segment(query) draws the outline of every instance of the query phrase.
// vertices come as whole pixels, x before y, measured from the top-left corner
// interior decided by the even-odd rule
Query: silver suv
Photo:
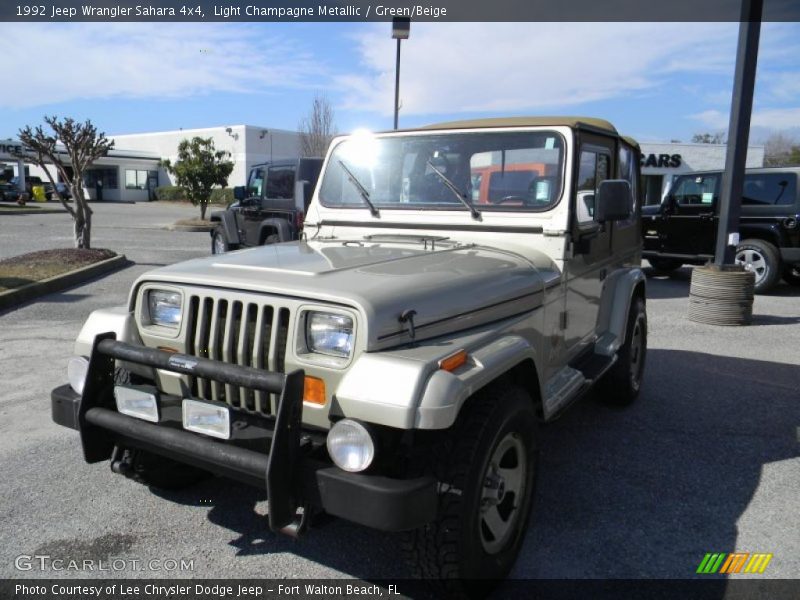
[[[134,283],[127,306],[93,312],[80,333],[68,374],[70,383],[52,392],[53,420],[78,430],[87,462],[110,461],[113,471],[159,486],[183,485],[210,471],[267,489],[270,529],[297,536],[322,511],[381,530],[408,532],[404,547],[417,575],[457,587],[463,578],[497,581],[510,571],[526,532],[537,470],[537,424],[551,420],[593,387],[609,404],[629,404],[640,394],[646,350],[645,278],[640,268],[639,147],[602,120],[579,118],[512,118],[447,123],[414,130],[340,137],[332,143],[299,240],[193,260],[148,272]],[[483,591],[472,582],[469,593]]]

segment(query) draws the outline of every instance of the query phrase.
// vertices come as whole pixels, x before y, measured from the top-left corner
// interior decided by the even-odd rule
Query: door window
[[[711,207],[718,199],[719,191],[719,175],[697,175],[695,176],[684,176],[679,178],[674,185],[672,195],[677,204],[683,206],[707,206]]]
[[[248,196],[254,196],[261,197],[262,193],[264,177],[264,168],[258,168],[251,171],[247,188]]]
[[[269,167],[266,186],[266,198],[271,199],[294,199],[295,169],[293,166],[277,166],[275,167]]]
[[[576,213],[579,225],[594,222],[595,198],[600,182],[609,179],[610,155],[603,152],[588,150],[582,150],[580,158],[580,163],[577,186],[576,203]]]

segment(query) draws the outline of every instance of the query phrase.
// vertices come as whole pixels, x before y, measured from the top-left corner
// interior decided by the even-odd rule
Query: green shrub
[[[162,201],[187,201],[185,190],[178,186],[168,185],[166,186],[161,186],[156,188],[155,192],[157,200]]]
[[[210,198],[210,203],[220,205],[226,205],[234,201],[233,188],[216,188],[212,190]]]
[[[157,200],[162,201],[176,201],[189,202],[185,190],[179,186],[170,185],[157,187],[155,192]],[[216,188],[212,190],[209,203],[219,205],[226,205],[234,200],[232,188]]]

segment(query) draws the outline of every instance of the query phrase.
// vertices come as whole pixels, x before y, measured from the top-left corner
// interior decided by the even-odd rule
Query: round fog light
[[[68,381],[72,388],[77,394],[82,395],[86,378],[88,371],[89,361],[84,357],[73,357],[69,360],[67,369]]]
[[[343,419],[334,424],[327,437],[327,449],[334,463],[340,468],[349,472],[360,472],[369,467],[374,457],[375,452],[374,443],[367,429],[359,422],[348,419]]]

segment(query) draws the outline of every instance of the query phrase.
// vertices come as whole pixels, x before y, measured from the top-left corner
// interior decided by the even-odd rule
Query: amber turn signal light
[[[307,376],[304,379],[304,386],[303,401],[311,404],[324,405],[326,401],[326,397],[325,384],[323,380],[315,377]]]
[[[468,356],[466,350],[460,350],[450,355],[439,361],[438,365],[441,370],[452,372],[466,363]]]

